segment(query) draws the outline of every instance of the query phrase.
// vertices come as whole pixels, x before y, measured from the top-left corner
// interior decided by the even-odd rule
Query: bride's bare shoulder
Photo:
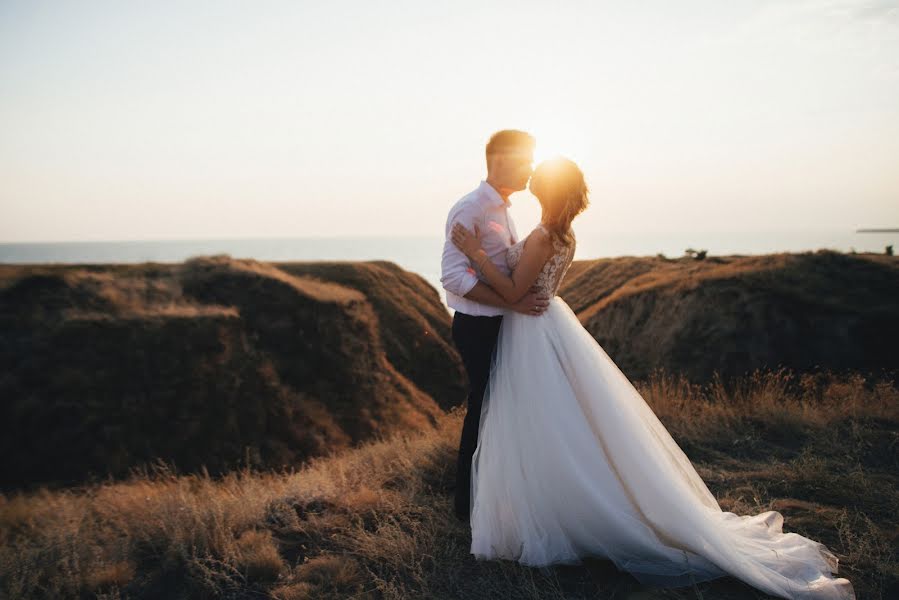
[[[539,223],[531,233],[531,236],[535,237],[543,241],[548,241],[552,238],[551,234],[547,228]]]
[[[540,255],[541,257],[548,258],[554,251],[551,233],[539,224],[527,237],[524,244],[525,250],[530,254]]]
[[[551,244],[552,237],[549,231],[541,224],[533,229],[527,237],[528,244],[533,241],[535,245],[545,246],[546,245]]]

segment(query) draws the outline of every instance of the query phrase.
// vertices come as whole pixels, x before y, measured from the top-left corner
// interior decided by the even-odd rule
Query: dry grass
[[[319,302],[329,302],[343,304],[361,302],[365,301],[365,296],[357,291],[337,284],[313,277],[297,277],[289,274],[270,263],[251,259],[236,260],[225,254],[220,255],[195,257],[184,262],[179,268],[180,277],[184,279],[200,276],[200,271],[211,271],[232,270],[255,276],[261,279],[277,281]]]
[[[452,411],[434,431],[376,442],[332,457],[316,459],[300,472],[275,474],[238,471],[217,480],[206,475],[176,476],[162,468],[127,481],[56,492],[45,491],[0,497],[0,598],[275,598],[283,600],[314,598],[651,598],[749,599],[765,597],[729,577],[688,589],[646,590],[604,561],[589,561],[586,565],[537,570],[502,561],[475,562],[469,553],[469,530],[452,517],[449,491],[462,414]],[[898,597],[899,569],[895,550],[899,528],[899,473],[897,468],[899,389],[854,377],[808,376],[759,372],[731,386],[717,381],[704,387],[658,373],[637,387],[688,454],[725,509],[744,514],[774,508],[786,516],[786,529],[821,540],[839,555],[842,572],[854,582],[860,600]]]

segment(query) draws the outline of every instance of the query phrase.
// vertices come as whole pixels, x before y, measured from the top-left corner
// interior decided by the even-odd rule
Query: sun
[[[554,157],[563,156],[574,161],[584,170],[589,167],[591,145],[585,134],[583,124],[575,125],[573,121],[566,121],[563,115],[559,117],[550,117],[525,119],[515,126],[526,131],[535,137],[534,168],[543,161]],[[513,197],[512,214],[519,232],[528,232],[540,221],[541,215],[540,205],[528,189]]]
[[[527,131],[536,137],[536,145],[534,157],[535,166],[543,161],[554,157],[563,156],[576,162],[583,169],[583,162],[590,159],[587,152],[588,144],[584,134],[584,129],[583,125],[578,126],[560,119],[540,119],[534,121]]]

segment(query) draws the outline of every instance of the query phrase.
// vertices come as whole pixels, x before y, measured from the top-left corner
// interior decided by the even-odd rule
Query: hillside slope
[[[182,264],[40,266],[4,267],[0,273],[0,359],[4,367],[0,385],[0,450],[5,458],[0,469],[0,486],[78,482],[90,475],[125,475],[130,467],[160,458],[191,472],[204,467],[217,474],[246,462],[271,467],[294,466],[307,457],[332,452],[367,439],[406,430],[432,427],[443,408],[462,401],[461,365],[449,339],[449,317],[432,289],[423,294],[421,278],[388,264],[357,263],[334,266],[343,280],[373,278],[412,289],[405,297],[373,285],[358,289],[328,280],[327,268],[291,264],[292,273],[270,264],[221,256],[195,258]],[[416,362],[396,349],[414,336]],[[391,355],[401,363],[400,370],[391,363]]]
[[[817,369],[880,371],[899,369],[899,355],[892,349],[899,336],[899,257],[843,254],[829,251],[811,253],[713,257],[704,260],[625,257],[575,262],[559,292],[589,331],[630,378],[646,377],[655,367],[677,372],[699,381],[708,380],[716,371],[725,376],[738,376],[754,369],[782,366],[801,371]]]

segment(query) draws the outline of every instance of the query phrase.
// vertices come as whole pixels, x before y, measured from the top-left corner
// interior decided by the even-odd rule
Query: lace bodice
[[[554,240],[553,245],[555,251],[552,257],[547,261],[538,275],[535,284],[551,298],[556,295],[562,281],[573,260],[576,245],[573,241],[569,246],[559,240]],[[507,249],[506,259],[508,265],[513,271],[518,264],[522,255],[526,239],[526,237]],[[546,232],[546,228],[541,224],[535,229],[540,229]]]

